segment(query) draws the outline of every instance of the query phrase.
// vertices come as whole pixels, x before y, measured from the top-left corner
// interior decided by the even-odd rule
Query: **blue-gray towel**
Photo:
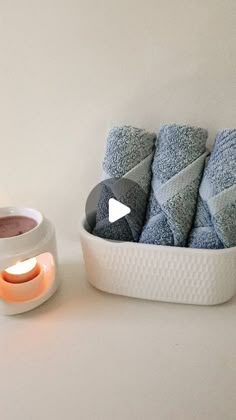
[[[189,246],[196,248],[220,249],[220,248],[236,246],[236,129],[223,129],[218,132],[212,152],[205,169],[199,192],[199,198],[195,222],[189,238]]]
[[[103,175],[104,183],[97,206],[96,223],[93,233],[97,236],[107,239],[123,241],[132,241],[137,242],[140,236],[145,218],[151,179],[151,165],[153,157],[155,141],[156,137],[155,133],[150,133],[142,129],[129,126],[115,127],[110,130],[107,141],[105,156],[103,163]],[[108,203],[110,198],[114,198],[132,209],[131,213],[111,224],[108,219]],[[121,192],[118,192],[117,184],[121,180],[127,180],[128,183],[122,182]]]
[[[145,243],[161,245],[180,246],[186,246],[188,235],[191,229],[196,209],[197,197],[205,160],[207,154],[206,149],[206,142],[208,134],[205,129],[184,125],[171,124],[162,126],[159,133],[152,168],[153,173],[151,194],[147,214],[147,220],[140,238],[140,242]]]

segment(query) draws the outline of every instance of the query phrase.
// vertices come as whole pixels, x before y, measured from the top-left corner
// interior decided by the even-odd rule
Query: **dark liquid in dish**
[[[18,236],[23,234],[31,230],[36,227],[37,223],[34,219],[28,217],[22,216],[10,216],[6,217],[0,218],[0,238],[4,238]]]

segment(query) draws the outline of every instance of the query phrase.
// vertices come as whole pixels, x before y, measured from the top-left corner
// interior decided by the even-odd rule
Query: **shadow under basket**
[[[226,302],[233,297],[236,291],[236,247],[220,250],[211,250],[152,245],[127,242],[121,242],[105,240],[91,234],[91,229],[85,220],[80,227],[80,235],[87,274],[89,282],[96,288],[109,293],[150,300],[201,305],[214,305]]]

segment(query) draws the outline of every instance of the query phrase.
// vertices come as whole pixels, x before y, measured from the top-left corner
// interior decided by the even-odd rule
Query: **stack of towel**
[[[145,243],[163,245],[185,246],[194,218],[199,186],[206,156],[206,149],[207,131],[203,129],[189,126],[179,126],[174,124],[172,125],[165,125],[161,127],[156,147],[156,151],[152,167],[153,176],[152,183],[152,188],[147,218],[140,240],[140,242]]]
[[[151,165],[153,157],[156,135],[135,127],[125,126],[123,127],[115,127],[110,130],[107,141],[105,157],[103,163],[103,175],[104,181],[97,208],[96,223],[93,232],[95,235],[103,238],[122,241],[133,241],[137,242],[140,236],[145,218],[147,204],[149,193],[151,178]],[[111,197],[124,204],[132,209],[132,214],[118,220],[114,223],[110,223],[108,219],[109,212],[108,204]]]
[[[190,235],[189,242],[189,247],[200,248],[226,248],[236,246],[236,129],[227,129],[219,131],[211,155],[207,163],[199,191],[199,197],[196,216],[193,229]]]
[[[170,124],[162,126],[157,137],[153,134],[140,129],[128,126],[113,128],[109,133],[103,167],[105,181],[97,208],[96,224],[93,231],[95,235],[108,239],[139,242],[151,244],[214,249],[236,246],[236,130],[225,129],[218,133],[213,150],[210,156],[206,149],[207,133],[206,129],[183,125]],[[109,198],[115,198],[132,208],[136,207],[136,211],[114,223],[108,223],[108,204]],[[114,182],[125,178],[131,181],[125,195],[118,196]],[[137,185],[145,193],[141,197]]]

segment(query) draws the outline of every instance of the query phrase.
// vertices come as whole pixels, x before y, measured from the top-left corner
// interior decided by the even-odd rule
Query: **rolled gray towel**
[[[185,246],[187,241],[188,235],[192,225],[196,209],[198,190],[202,175],[205,159],[207,155],[206,148],[206,142],[208,134],[205,129],[184,125],[171,124],[162,126],[158,135],[156,150],[152,167],[153,176],[152,181],[152,189],[147,214],[147,220],[140,238],[140,242],[160,245]]]
[[[145,218],[151,179],[151,165],[153,157],[156,135],[141,129],[129,126],[115,127],[111,129],[108,136],[104,161],[103,160],[104,181],[97,207],[96,224],[92,234],[107,239],[126,241],[138,241]],[[108,203],[110,198],[114,198],[132,209],[131,213],[111,224],[108,219]],[[125,179],[127,182],[120,182]],[[119,192],[119,183],[121,187]]]
[[[190,234],[189,241],[189,246],[195,248],[221,249],[220,248],[236,246],[236,129],[223,129],[218,132],[212,152],[205,169],[204,174],[199,191],[199,198],[196,216],[193,229]]]

